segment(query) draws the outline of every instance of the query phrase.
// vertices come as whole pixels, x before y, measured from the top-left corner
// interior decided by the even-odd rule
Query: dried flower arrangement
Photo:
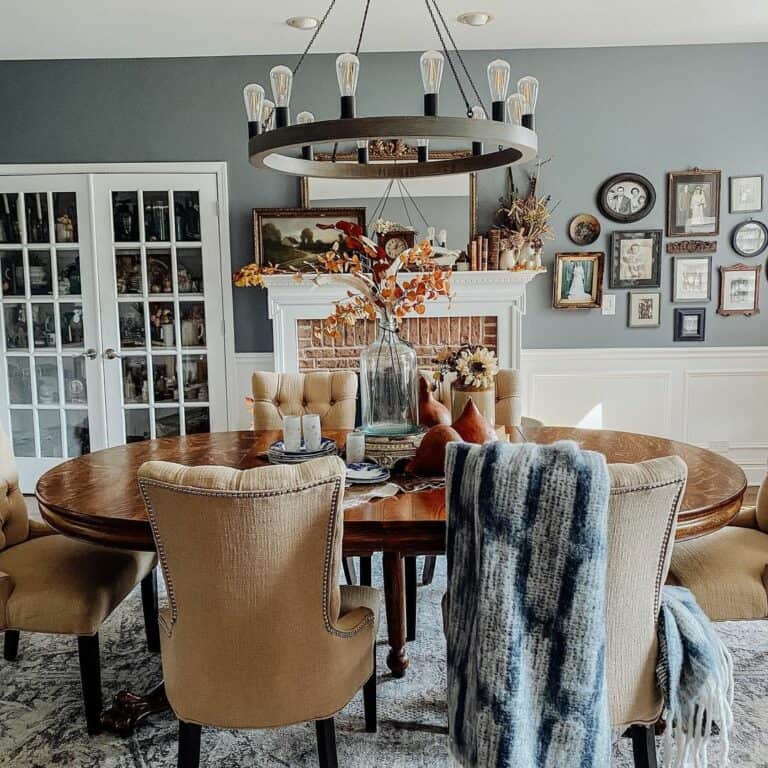
[[[359,319],[378,320],[388,326],[397,325],[409,313],[421,315],[426,311],[425,302],[443,297],[452,298],[451,270],[437,265],[433,259],[431,246],[428,241],[424,241],[393,258],[388,257],[384,249],[363,235],[361,226],[348,222],[340,221],[333,225],[316,224],[320,228],[334,228],[344,234],[344,252],[340,254],[338,243],[319,259],[320,266],[308,274],[269,265],[263,267],[251,262],[234,275],[234,284],[239,287],[264,286],[265,275],[292,274],[299,283],[307,277],[317,284],[330,280],[346,283],[352,290],[348,290],[346,298],[334,302],[334,312],[324,320],[324,332],[333,338],[340,338],[343,325],[354,325]],[[398,281],[399,272],[410,269],[414,274],[409,280]]]
[[[439,352],[432,362],[438,366],[434,374],[433,390],[437,388],[438,383],[443,382],[448,372],[455,372],[457,376],[457,383],[463,388],[485,389],[491,386],[498,371],[498,363],[495,353],[484,346],[478,345],[463,344],[457,349],[452,350],[447,348]]]
[[[508,240],[510,247],[522,251],[527,247],[534,251],[540,251],[545,240],[554,239],[554,232],[549,222],[552,214],[559,203],[552,204],[551,196],[537,196],[537,190],[541,169],[549,160],[538,161],[534,173],[528,173],[528,189],[525,195],[521,196],[514,180],[511,167],[507,169],[509,194],[499,199],[500,205],[495,214],[496,223],[502,230],[502,237]]]

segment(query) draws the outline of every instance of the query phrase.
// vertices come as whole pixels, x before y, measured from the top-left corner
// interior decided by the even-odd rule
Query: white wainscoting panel
[[[234,430],[241,430],[250,429],[252,425],[251,415],[244,399],[251,395],[251,378],[254,371],[274,371],[274,357],[272,353],[237,353],[235,357],[236,361],[234,377],[230,380],[229,401],[230,410],[229,417],[229,429]]]
[[[626,430],[660,435],[700,445],[729,457],[742,467],[753,485],[764,477],[768,452],[768,347],[706,348],[675,347],[656,349],[558,349],[522,350],[524,413],[550,424]]]

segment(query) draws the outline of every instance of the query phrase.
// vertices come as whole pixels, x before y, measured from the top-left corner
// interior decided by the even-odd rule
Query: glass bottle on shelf
[[[379,319],[377,340],[362,350],[360,361],[362,428],[369,435],[402,435],[418,432],[418,378],[417,357],[413,346],[401,338],[396,323],[392,319],[386,317]]]

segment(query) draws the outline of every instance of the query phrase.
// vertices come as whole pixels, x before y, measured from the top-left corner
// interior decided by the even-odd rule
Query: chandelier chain
[[[430,0],[425,0],[425,4],[431,18],[434,27],[439,39],[445,55],[451,69],[453,76],[465,105],[467,111],[467,115],[471,117],[471,107],[467,96],[461,82],[457,71],[446,44],[442,33],[435,17]]]
[[[370,4],[371,0],[366,0],[365,8],[355,51],[355,55],[359,54],[363,37],[364,32],[366,25]]]
[[[295,76],[304,61],[328,17],[335,5],[336,0],[331,0],[330,4],[307,44],[298,61],[293,69],[293,75]]]
[[[482,99],[480,95],[477,87],[470,73],[463,57],[459,49],[447,23],[439,6],[437,0],[433,0],[434,7],[444,27],[456,55],[471,86],[479,105],[485,110]]]

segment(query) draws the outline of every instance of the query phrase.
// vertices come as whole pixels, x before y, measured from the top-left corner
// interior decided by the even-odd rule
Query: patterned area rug
[[[126,739],[110,735],[87,738],[82,711],[76,645],[72,639],[22,634],[19,658],[13,663],[0,661],[0,767],[45,768],[56,765],[101,768],[171,768],[176,765],[176,724],[171,714],[158,716],[142,725],[134,736]],[[408,645],[411,668],[403,681],[385,674],[386,643],[379,643],[379,732],[374,735],[364,733],[360,694],[336,718],[340,765],[345,767],[440,768],[448,766],[446,737],[439,731],[446,723],[444,646],[439,603],[445,584],[444,558],[440,558],[434,584],[419,588],[417,641]],[[737,768],[768,768],[768,731],[765,720],[768,709],[768,622],[726,623],[718,627],[735,656],[736,674],[735,728],[732,737],[731,765]],[[228,768],[295,766],[318,766],[312,724],[268,731],[235,732],[203,729],[202,765]],[[102,670],[105,700],[125,686],[142,692],[161,679],[160,659],[147,653],[139,595],[135,592],[107,623],[102,632]],[[613,766],[631,768],[631,748],[622,738],[615,743]],[[374,564],[374,574],[380,575],[380,564]]]

